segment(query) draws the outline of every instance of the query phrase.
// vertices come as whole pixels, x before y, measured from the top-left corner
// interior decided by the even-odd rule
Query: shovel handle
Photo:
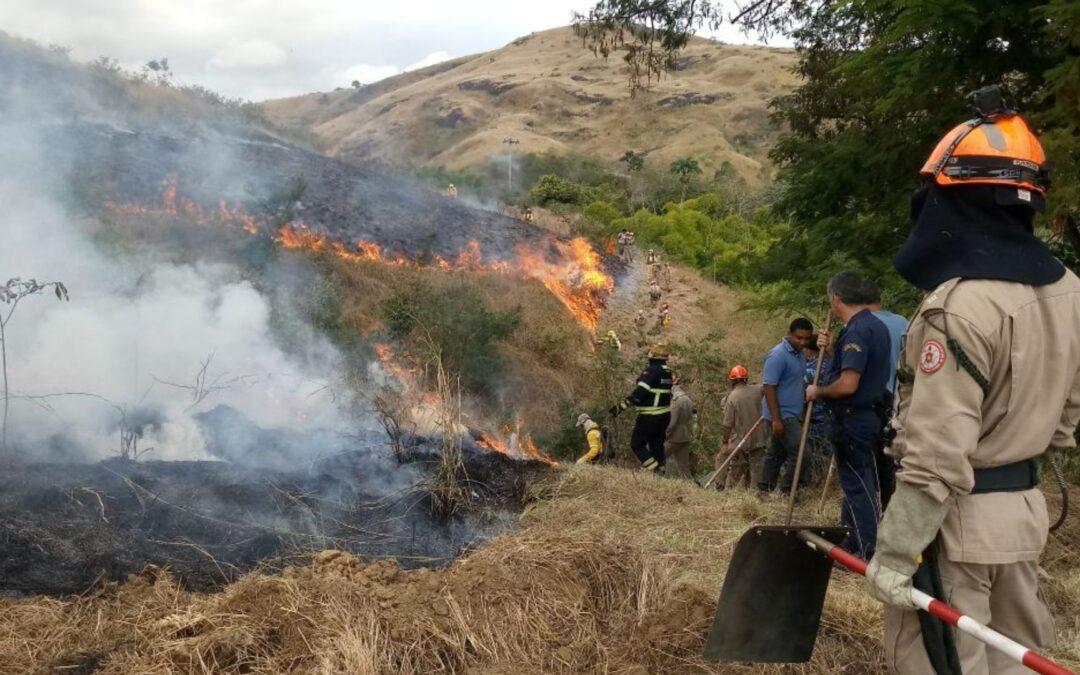
[[[1032,671],[1046,675],[1076,675],[1062,666],[964,614],[955,608],[917,589],[912,588],[910,597],[922,610],[1012,658]],[[809,531],[802,530],[798,534],[811,548],[827,556],[851,571],[862,576],[866,576],[867,562]]]

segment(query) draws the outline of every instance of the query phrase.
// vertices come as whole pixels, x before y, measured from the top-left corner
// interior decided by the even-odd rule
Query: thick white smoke
[[[154,447],[149,459],[205,458],[204,438],[192,416],[221,404],[232,406],[262,427],[339,428],[343,426],[327,375],[339,371],[337,351],[314,331],[302,341],[309,346],[302,358],[282,352],[271,337],[269,301],[231,268],[220,264],[180,266],[146,258],[106,257],[86,234],[90,228],[23,180],[0,180],[0,201],[4,206],[0,254],[0,284],[13,276],[66,283],[72,300],[60,303],[50,292],[24,299],[8,326],[8,366],[12,395],[9,436],[16,447],[32,457],[52,449],[74,450],[86,459],[100,459],[120,452],[119,406],[131,421],[144,418],[156,423],[146,425],[139,448]],[[202,382],[205,399],[197,401],[198,374],[209,358]]]

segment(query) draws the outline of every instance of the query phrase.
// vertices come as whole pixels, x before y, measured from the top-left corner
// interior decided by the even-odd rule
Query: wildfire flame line
[[[541,461],[553,466],[558,465],[552,458],[537,447],[528,434],[522,432],[522,422],[519,417],[513,430],[505,426],[500,433],[485,431],[472,432],[463,427],[461,431],[463,436],[467,433],[479,447],[511,457],[521,457]],[[420,391],[419,381],[420,369],[413,364],[403,365],[404,359],[398,358],[389,344],[376,342],[372,346],[383,371],[396,380],[406,394],[419,398],[415,404],[421,408],[441,405],[438,399],[433,393]]]
[[[520,244],[516,247],[514,261],[485,261],[479,242],[472,240],[451,259],[438,256],[423,261],[407,257],[401,252],[387,253],[376,243],[362,238],[350,244],[332,240],[312,230],[301,221],[293,221],[277,228],[271,235],[274,241],[285,249],[323,251],[349,262],[367,262],[406,267],[426,267],[503,274],[516,274],[539,281],[566,309],[576,322],[594,334],[607,296],[614,288],[613,279],[603,271],[602,258],[587,240],[579,237],[566,242],[554,242],[552,246],[557,254],[555,261],[542,247]],[[269,218],[249,215],[238,204],[228,205],[223,198],[215,209],[205,208],[191,199],[178,195],[178,182],[173,175],[163,181],[161,205],[151,207],[106,201],[104,206],[113,212],[131,215],[164,216],[182,216],[198,224],[237,227],[250,235],[270,229]]]

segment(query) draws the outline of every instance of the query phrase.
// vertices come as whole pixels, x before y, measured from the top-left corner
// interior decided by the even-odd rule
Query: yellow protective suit
[[[600,428],[596,422],[589,420],[584,427],[586,434],[586,439],[588,446],[588,452],[576,461],[577,464],[581,464],[590,463],[598,459],[602,453],[602,442]]]

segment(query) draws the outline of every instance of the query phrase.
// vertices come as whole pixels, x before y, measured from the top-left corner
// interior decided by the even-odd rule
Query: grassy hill
[[[664,77],[650,92],[630,98],[624,64],[617,54],[607,60],[594,56],[568,26],[523,37],[502,48],[410,72],[363,87],[264,102],[263,111],[276,125],[312,133],[325,152],[346,161],[379,161],[393,164],[462,167],[479,165],[505,153],[507,136],[521,141],[514,151],[591,154],[615,160],[627,150],[649,153],[647,160],[662,165],[680,156],[697,155],[708,173],[729,161],[750,183],[761,184],[771,175],[766,155],[778,130],[769,121],[768,101],[793,89],[799,78],[791,71],[795,58],[793,50],[753,46],[732,46],[695,38],[681,57],[678,70]]]

